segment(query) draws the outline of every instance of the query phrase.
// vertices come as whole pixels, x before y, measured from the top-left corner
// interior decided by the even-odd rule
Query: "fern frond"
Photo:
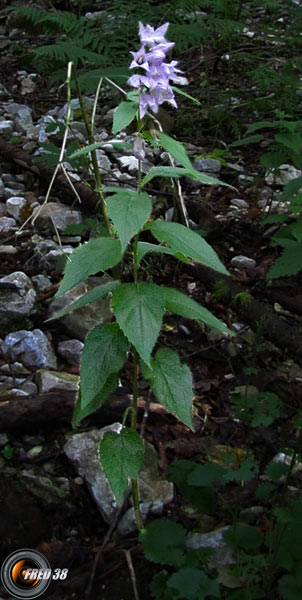
[[[40,58],[44,59],[53,60],[57,62],[65,62],[72,61],[75,65],[88,61],[92,64],[102,64],[104,61],[103,57],[80,46],[75,43],[69,42],[60,42],[56,44],[42,46],[34,50],[32,54],[34,54],[36,58]]]

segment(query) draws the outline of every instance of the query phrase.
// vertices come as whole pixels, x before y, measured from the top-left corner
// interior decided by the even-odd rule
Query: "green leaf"
[[[248,136],[244,138],[238,140],[232,143],[228,146],[230,148],[237,147],[245,145],[252,143],[257,143],[263,140],[264,136],[262,134],[258,134],[256,135]]]
[[[183,254],[189,258],[200,262],[224,274],[229,275],[228,272],[213,249],[201,236],[184,226],[178,223],[162,221],[158,220],[151,223],[148,227],[151,231],[158,241],[168,243],[172,250]]]
[[[216,495],[213,487],[201,487],[189,484],[188,481],[190,475],[195,469],[196,465],[194,462],[187,460],[177,460],[168,466],[168,470],[167,477],[168,481],[172,481],[176,486],[186,501],[209,514],[213,514],[216,504]]]
[[[186,532],[183,526],[180,524],[165,518],[161,518],[154,521],[141,531],[139,535],[139,541],[143,544],[144,553],[147,559],[155,563],[179,566],[184,562],[185,538]]]
[[[142,182],[143,186],[156,177],[162,177],[175,178],[188,175],[189,173],[188,169],[182,167],[162,166],[158,166],[156,167],[152,167],[149,172],[145,177]]]
[[[224,532],[223,537],[225,542],[229,544],[236,549],[237,548],[242,548],[246,550],[257,550],[261,545],[263,541],[263,534],[258,528],[246,525],[236,525],[230,528]]]
[[[134,346],[146,364],[150,367],[150,356],[161,328],[164,311],[165,295],[161,287],[151,283],[131,283],[127,284],[122,284],[113,291],[112,302],[112,308],[117,321],[125,335]]]
[[[232,187],[216,178],[206,175],[198,171],[192,167],[189,169],[187,168],[167,166],[157,166],[153,167],[145,177],[142,183],[143,186],[156,177],[162,177],[175,178],[179,177],[186,176],[196,179],[205,184],[210,185],[222,185]]]
[[[146,242],[138,242],[138,263],[140,263],[143,258],[147,253],[152,252],[171,255],[176,257],[180,260],[186,263],[190,261],[182,254],[171,249],[167,247]]]
[[[268,392],[260,392],[256,395],[253,410],[253,415],[250,423],[252,427],[257,427],[259,426],[266,427],[272,424],[274,420],[278,418],[280,413],[281,401],[275,393],[266,391]]]
[[[300,176],[291,181],[286,185],[282,194],[280,198],[280,201],[284,202],[288,200],[298,192],[302,187],[302,176]]]
[[[282,254],[273,264],[269,270],[266,276],[267,279],[271,279],[285,276],[294,275],[299,272],[302,268],[302,244],[296,242],[293,247],[289,247],[284,250]]]
[[[119,435],[112,432],[108,432],[104,434],[100,447],[100,456],[102,466],[112,488],[114,494],[118,503],[121,502],[128,486],[128,479],[136,479],[140,471],[144,455],[144,445],[143,441],[137,432],[124,428]]]
[[[146,365],[142,364],[142,370],[144,377],[150,381],[153,391],[160,403],[164,405],[168,411],[176,415],[180,421],[184,423],[193,430],[192,421],[192,402],[193,398],[192,385],[192,376],[190,370],[187,365],[181,363],[177,354],[172,350],[165,348],[159,350],[156,354],[155,358],[151,359],[151,370]]]
[[[171,88],[179,94],[193,101],[193,103],[197,104],[197,105],[201,106],[201,102],[195,98],[183,91],[182,89],[175,86],[171,86],[173,87]]]
[[[162,132],[160,132],[159,140],[163,148],[169,153],[184,167],[189,169],[193,168],[190,160],[183,145],[179,142],[173,139],[173,138]]]
[[[88,416],[95,411],[100,408],[107,398],[118,386],[118,373],[112,373],[108,378],[105,383],[103,387],[97,395],[93,399],[90,403],[83,408],[81,401],[81,390],[80,390],[77,402],[74,411],[72,421],[72,427],[75,428],[81,420]]]
[[[247,481],[255,477],[258,470],[258,465],[256,461],[251,459],[245,459],[239,466],[237,469],[233,470],[232,468],[228,468],[224,473],[221,479],[225,484],[231,481],[236,481],[238,482]]]
[[[90,152],[103,146],[105,142],[95,142],[97,143],[90,144],[72,153],[69,157],[69,159],[73,159],[78,157],[82,155],[88,154]]]
[[[211,327],[213,327],[222,332],[234,335],[234,332],[228,329],[226,325],[217,318],[205,308],[189,297],[175,289],[164,287],[162,288],[165,292],[165,308],[170,311],[186,318],[193,319],[206,324]]]
[[[302,241],[302,220],[301,218],[291,225],[291,229],[292,233],[299,243],[301,243]]]
[[[260,163],[265,167],[269,169],[278,169],[278,167],[285,162],[287,158],[287,154],[285,152],[277,151],[272,151],[262,155],[260,159]]]
[[[206,573],[196,568],[183,568],[171,575],[167,582],[167,586],[173,591],[173,598],[177,599],[196,600],[203,600],[209,597],[209,596],[218,598],[220,597],[219,586],[217,582],[209,578]]]
[[[120,329],[117,323],[107,323],[95,327],[87,336],[83,350],[81,365],[81,405],[83,409],[87,406],[102,389],[109,375],[119,372],[125,362],[127,353],[129,349],[129,343]]]
[[[95,302],[106,297],[114,288],[120,285],[120,281],[111,281],[103,285],[94,288],[82,296],[76,301],[65,308],[59,311],[52,317],[46,320],[46,322],[51,320],[58,319],[72,311],[91,303]]]
[[[278,588],[280,595],[281,593],[282,600],[301,600],[302,594],[302,579],[301,574],[297,575],[288,574],[282,576],[278,583]]]
[[[220,480],[225,471],[224,467],[221,466],[214,463],[209,463],[204,465],[197,465],[193,470],[187,477],[187,481],[189,485],[193,485],[201,487],[205,487],[210,486]]]
[[[283,523],[302,523],[302,500],[297,500],[292,502],[289,508],[279,507],[274,508],[273,513],[277,516],[279,521]]]
[[[107,203],[108,214],[119,236],[123,253],[132,236],[138,232],[143,226],[151,214],[152,206],[151,201],[147,193],[131,193],[122,191],[106,199]]]
[[[271,460],[268,464],[265,471],[265,475],[270,478],[273,482],[280,482],[281,478],[287,475],[287,474],[289,470],[289,465],[284,462],[274,461],[276,460]]]
[[[71,260],[67,262],[62,282],[56,296],[60,296],[67,291],[83,280],[88,276],[107,269],[114,266],[120,261],[122,257],[120,241],[116,239],[106,238],[101,237],[91,239],[85,244],[78,246],[71,256]]]
[[[296,153],[300,153],[302,145],[302,140],[301,136],[296,133],[286,132],[288,133],[280,133],[275,135],[275,140],[279,143],[285,146]]]
[[[280,122],[278,121],[265,121],[261,122],[255,123],[248,127],[246,133],[249,134],[260,129],[267,128],[273,128],[280,127]]]
[[[136,114],[138,107],[137,103],[131,102],[125,102],[121,103],[117,108],[114,113],[113,120],[113,125],[112,130],[113,134],[116,134],[130,124],[134,118]]]

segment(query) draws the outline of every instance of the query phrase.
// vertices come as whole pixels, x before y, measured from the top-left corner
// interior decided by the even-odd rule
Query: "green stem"
[[[133,503],[136,522],[138,528],[140,531],[143,527],[143,523],[139,507],[139,501],[138,484],[137,479],[131,479],[132,493]]]
[[[136,432],[137,424],[137,413],[138,391],[138,362],[139,358],[138,353],[135,347],[133,347],[133,382],[132,380],[133,395],[131,417],[131,430]],[[137,526],[139,530],[143,528],[143,524],[139,507],[139,500],[138,479],[131,479],[134,512]],[[133,255],[133,269],[134,283],[138,284],[138,246],[139,234],[136,234],[134,242]],[[138,177],[138,195],[141,191],[142,185],[142,179],[141,160],[139,160]],[[138,118],[138,131],[140,134],[141,128],[141,124]]]
[[[100,201],[98,204],[100,208],[101,215],[105,224],[108,233],[111,233],[111,227],[106,208],[106,202],[101,179],[97,158],[96,150],[91,150],[91,157],[94,177],[96,184],[96,188],[99,195]],[[82,116],[85,126],[87,132],[88,140],[90,145],[94,143],[94,139],[93,130],[88,120],[84,104],[81,90],[79,85],[77,75],[75,67],[73,70],[74,74],[74,78]]]

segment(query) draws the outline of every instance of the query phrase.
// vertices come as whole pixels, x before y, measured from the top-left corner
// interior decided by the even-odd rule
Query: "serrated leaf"
[[[302,268],[302,244],[296,242],[294,246],[286,248],[281,255],[273,264],[266,275],[266,279],[271,279],[285,276],[294,275],[299,272]]]
[[[128,479],[136,479],[140,471],[144,455],[144,445],[143,441],[137,432],[129,429],[123,429],[119,435],[112,432],[108,432],[104,434],[100,447],[100,453],[101,463],[105,473],[110,483],[113,492],[118,503],[121,502],[128,486]]]
[[[193,168],[190,160],[183,145],[179,142],[174,139],[163,132],[161,132],[159,136],[159,140],[163,148],[169,153],[184,167],[189,169]]]
[[[143,258],[147,253],[152,252],[171,255],[186,263],[188,262],[188,259],[182,254],[171,249],[171,248],[167,247],[146,242],[138,242],[138,263],[140,263]]]
[[[82,296],[76,301],[65,308],[59,311],[52,317],[46,320],[46,322],[51,320],[58,319],[72,311],[82,307],[90,303],[92,303],[104,298],[116,287],[120,285],[120,281],[116,280],[117,281],[111,281],[103,285],[94,288]]]
[[[196,568],[182,568],[170,576],[167,582],[167,585],[173,593],[173,599],[199,600],[203,600],[209,597],[213,597],[220,598],[219,586],[217,582],[207,576],[206,573]]]
[[[251,459],[245,459],[239,466],[238,468],[234,470],[230,468],[224,471],[221,479],[225,484],[231,481],[235,481],[239,482],[243,481],[247,481],[255,477],[258,470],[258,465],[256,461]]]
[[[179,357],[176,352],[167,348],[163,348],[157,352],[155,358],[151,359],[151,369],[142,363],[142,370],[144,377],[150,381],[153,391],[160,403],[164,405],[168,411],[176,415],[178,419],[184,423],[193,430],[192,421],[192,403],[193,399],[192,384],[192,376],[190,370],[187,365],[181,363]]]
[[[159,242],[167,242],[171,248],[176,252],[182,253],[189,258],[200,262],[224,274],[230,275],[211,246],[198,234],[178,223],[168,222],[157,220],[150,224],[148,227]]]
[[[150,182],[153,178],[158,177],[176,178],[188,175],[189,170],[182,167],[162,166],[158,166],[156,167],[152,167],[149,172],[145,177],[142,182],[142,186],[143,186]]]
[[[95,142],[97,143],[90,144],[84,147],[79,150],[77,150],[70,155],[69,158],[70,159],[76,158],[82,155],[84,155],[90,153],[90,152],[103,146],[105,142]]]
[[[260,159],[260,163],[264,166],[269,169],[277,169],[286,161],[287,155],[285,152],[277,151],[272,151],[262,155]]]
[[[139,541],[143,544],[144,553],[147,559],[155,563],[179,566],[184,562],[185,538],[186,532],[182,525],[166,518],[162,518],[154,521],[141,531],[139,535]]]
[[[131,102],[126,102],[121,103],[117,108],[114,113],[113,120],[113,125],[112,130],[113,134],[117,134],[120,131],[126,127],[131,123],[135,116],[138,108],[137,103]]]
[[[192,167],[190,169],[181,167],[157,166],[152,168],[143,180],[142,185],[146,184],[154,178],[158,177],[179,178],[177,177],[187,176],[198,180],[203,183],[207,185],[222,185],[232,187],[216,178],[210,176],[205,174],[198,171]]]
[[[74,251],[66,265],[62,282],[58,291],[56,297],[60,296],[64,293],[72,288],[77,284],[82,281],[88,276],[115,266],[120,261],[122,257],[120,241],[116,239],[106,238],[101,237],[91,239],[85,244],[79,246]]]
[[[95,327],[87,336],[83,350],[81,365],[81,407],[84,409],[102,389],[110,374],[119,372],[125,362],[127,353],[129,349],[129,343],[120,329],[117,323],[107,323]]]
[[[291,229],[292,233],[299,243],[301,243],[302,241],[302,219],[300,219],[291,225]]]
[[[150,367],[150,356],[161,328],[164,311],[165,295],[161,287],[151,283],[131,283],[127,284],[122,284],[113,291],[112,302],[112,308],[117,321],[125,335],[134,346],[146,364]]]
[[[246,133],[249,134],[260,129],[265,128],[273,128],[280,127],[280,122],[278,121],[263,121],[261,122],[255,123],[248,127]]]
[[[132,236],[137,233],[143,226],[151,214],[152,206],[151,201],[147,193],[143,192],[138,194],[134,192],[132,193],[122,191],[106,199],[108,214],[119,236],[123,252]]]
[[[285,133],[279,133],[275,135],[275,139],[277,142],[282,144],[294,152],[297,153],[301,151],[302,143],[302,139],[300,135],[296,133],[292,132],[289,132]]]
[[[289,470],[289,465],[284,462],[274,461],[276,460],[271,460],[268,464],[265,471],[265,475],[270,478],[273,482],[278,482],[280,481],[282,477],[286,476]]]
[[[255,134],[257,135],[248,136],[244,138],[238,140],[230,144],[228,147],[231,148],[237,147],[253,143],[257,143],[263,140],[264,136],[261,134]]]
[[[298,192],[302,187],[302,176],[300,176],[287,183],[282,194],[280,198],[280,201],[284,202],[288,200]]]
[[[228,329],[226,325],[218,319],[204,307],[199,304],[188,296],[172,288],[162,287],[165,292],[165,308],[170,311],[186,318],[193,319],[206,324],[211,327],[213,327],[222,332],[234,335],[234,332]]]
[[[75,428],[81,420],[88,416],[95,411],[100,408],[107,398],[118,386],[118,373],[112,373],[108,378],[105,383],[103,387],[93,399],[90,403],[83,408],[81,402],[81,390],[80,390],[77,402],[74,411],[72,421],[72,427]]]

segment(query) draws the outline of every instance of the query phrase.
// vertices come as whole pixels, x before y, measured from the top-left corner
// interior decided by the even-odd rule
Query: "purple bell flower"
[[[180,79],[179,75],[182,71],[176,68],[177,61],[165,62],[166,55],[174,46],[174,42],[168,42],[165,38],[165,34],[168,28],[169,22],[155,29],[151,25],[144,26],[141,22],[139,25],[139,33],[141,44],[140,49],[136,52],[131,52],[133,59],[130,65],[130,69],[137,68],[143,69],[143,74],[136,74],[129,78],[128,84],[136,89],[140,90],[139,103],[139,110],[141,120],[145,115],[149,108],[153,113],[157,113],[160,105],[164,102],[168,102],[177,109],[177,105],[172,88],[170,84],[170,80],[176,82]]]

